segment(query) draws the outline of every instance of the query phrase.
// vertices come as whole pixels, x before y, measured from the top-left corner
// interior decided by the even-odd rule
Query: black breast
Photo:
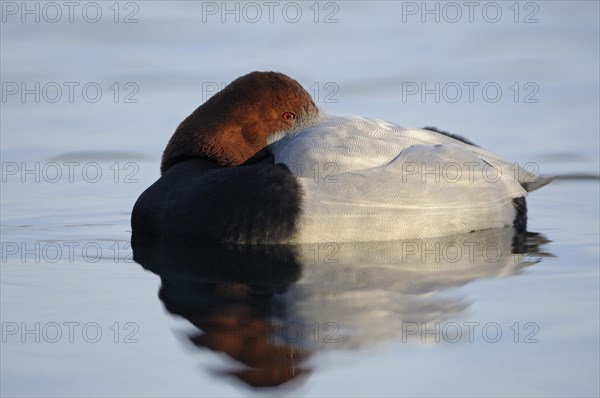
[[[178,240],[197,240],[207,242],[253,243],[282,243],[290,241],[295,234],[301,207],[302,193],[298,181],[285,165],[274,165],[271,157],[257,163],[234,167],[220,167],[214,162],[204,159],[189,159],[174,165],[139,197],[132,211],[132,233],[150,237]]]

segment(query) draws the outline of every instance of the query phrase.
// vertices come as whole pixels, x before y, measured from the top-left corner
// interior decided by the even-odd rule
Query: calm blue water
[[[223,84],[252,70],[280,70],[299,80],[325,111],[383,118],[407,127],[433,125],[460,134],[520,164],[532,163],[543,175],[599,174],[599,3],[594,1],[478,2],[470,8],[461,2],[308,2],[242,3],[157,1],[78,3],[71,8],[60,3],[1,1],[1,282],[1,396],[232,396],[245,395],[352,396],[599,396],[599,220],[600,186],[597,179],[569,179],[552,183],[529,196],[529,230],[541,234],[518,248],[509,229],[434,240],[362,245],[310,246],[268,253],[211,252],[202,248],[136,248],[136,264],[131,250],[129,216],[137,196],[158,177],[159,156],[178,123]],[[209,265],[203,274],[194,267],[195,260]],[[280,292],[271,297],[259,293],[266,289]],[[257,389],[256,384],[280,386]]]

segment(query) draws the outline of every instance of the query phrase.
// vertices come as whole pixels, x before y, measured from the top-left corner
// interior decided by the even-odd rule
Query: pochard
[[[200,106],[179,125],[163,152],[160,178],[139,196],[132,213],[132,229],[135,234],[159,239],[245,244],[295,244],[325,242],[379,241],[443,236],[512,225],[518,230],[525,230],[527,221],[526,194],[549,181],[458,136],[433,128],[418,129],[406,128],[384,121],[353,116],[324,115],[298,82],[283,74],[274,72],[253,72],[235,80]]]

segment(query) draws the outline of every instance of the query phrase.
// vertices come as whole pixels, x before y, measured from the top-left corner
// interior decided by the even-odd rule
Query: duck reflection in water
[[[520,275],[524,267],[534,264],[548,254],[541,249],[548,240],[543,235],[506,228],[486,230],[446,237],[405,241],[314,244],[310,245],[227,245],[166,242],[131,236],[135,261],[161,277],[159,296],[168,311],[186,318],[200,330],[188,338],[197,347],[225,353],[239,364],[221,374],[233,376],[252,387],[280,386],[309,374],[315,365],[309,359],[317,351],[327,349],[365,349],[395,342],[406,342],[419,336],[408,336],[403,325],[410,324],[429,328],[436,323],[462,318],[471,301],[455,291],[458,287],[479,279]]]

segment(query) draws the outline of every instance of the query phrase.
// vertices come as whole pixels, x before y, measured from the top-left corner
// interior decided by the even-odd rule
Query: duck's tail
[[[536,190],[548,184],[553,181],[561,181],[584,180],[600,180],[600,175],[591,173],[573,173],[569,174],[565,174],[552,176],[537,176],[537,179],[530,180],[526,182],[521,182],[521,186],[529,192]]]
[[[537,178],[526,181],[521,182],[521,186],[528,192],[530,192],[538,189],[548,184],[557,178],[559,177],[557,176],[552,176],[546,177],[536,176]]]

